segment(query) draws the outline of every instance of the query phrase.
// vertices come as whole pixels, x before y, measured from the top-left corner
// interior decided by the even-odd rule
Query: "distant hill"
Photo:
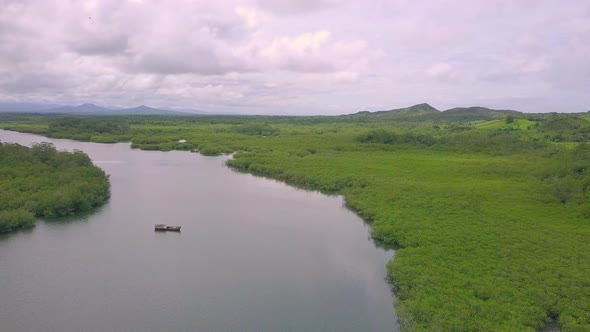
[[[52,113],[86,115],[186,115],[189,113],[153,108],[143,105],[134,108],[114,109],[107,108],[88,103],[77,106],[68,106],[51,109],[42,111],[45,113]]]
[[[472,107],[459,107],[446,110],[441,113],[442,116],[448,118],[466,118],[489,119],[497,119],[504,118],[508,115],[514,115],[516,116],[524,114],[514,110],[497,110],[484,107],[474,106]]]
[[[365,111],[356,113],[351,115],[360,115],[381,116],[379,117],[388,116],[407,115],[411,116],[414,115],[437,114],[441,112],[427,103],[423,103],[404,108],[380,111],[370,112]]]
[[[446,110],[442,112],[426,103],[423,103],[404,108],[371,112],[364,111],[342,116],[346,119],[357,119],[360,121],[379,121],[386,118],[391,118],[397,121],[415,121],[419,119],[430,120],[470,121],[502,119],[508,115],[512,115],[518,117],[522,117],[523,113],[513,110],[497,110],[479,106],[467,107],[459,107]]]
[[[206,112],[194,110],[177,110],[153,108],[143,105],[132,108],[108,108],[89,103],[82,104],[77,106],[66,106],[50,104],[16,103],[0,102],[0,112],[21,113],[63,114],[84,115],[179,115],[202,114],[210,114]]]
[[[426,103],[421,103],[423,104],[419,104],[404,108],[397,109],[393,109],[388,111],[381,111],[375,112],[375,114],[408,115],[418,115],[431,114],[435,114],[440,112],[439,110]]]

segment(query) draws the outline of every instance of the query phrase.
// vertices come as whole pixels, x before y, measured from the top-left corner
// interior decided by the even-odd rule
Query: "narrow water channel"
[[[297,189],[275,181],[235,172],[224,166],[225,157],[208,157],[186,152],[150,152],[129,149],[129,144],[101,144],[52,139],[34,135],[0,130],[0,141],[29,145],[35,142],[49,141],[59,149],[82,150],[110,175],[112,194],[110,201],[93,214],[57,221],[40,221],[35,228],[0,237],[0,331],[308,331],[398,331],[390,288],[385,282],[386,264],[394,253],[377,247],[369,237],[370,229],[361,219],[343,206],[342,198]],[[182,233],[154,232],[153,226],[158,223],[182,225]]]

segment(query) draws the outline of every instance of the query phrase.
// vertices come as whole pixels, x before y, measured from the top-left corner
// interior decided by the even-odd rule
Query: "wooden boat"
[[[173,231],[180,232],[181,226],[174,226],[163,224],[156,224],[155,227],[155,231]]]

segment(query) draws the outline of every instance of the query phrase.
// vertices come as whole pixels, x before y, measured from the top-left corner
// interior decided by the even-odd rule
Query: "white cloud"
[[[291,0],[257,0],[256,2],[258,6],[278,15],[296,15],[307,14],[318,11],[324,10],[337,5],[343,1],[331,0],[299,0],[295,1]]]
[[[263,42],[258,53],[264,64],[273,66],[278,69],[296,72],[309,73],[337,73],[341,77],[346,77],[358,76],[358,72],[366,68],[368,59],[373,55],[367,48],[367,42],[358,40],[346,41],[334,41],[331,32],[324,30],[309,32],[292,37],[280,37],[270,42]]]
[[[268,20],[268,16],[262,13],[255,8],[242,6],[236,6],[235,9],[236,14],[243,18],[248,26],[252,28],[257,26],[267,20]]]
[[[587,87],[590,83],[590,28],[587,5],[582,2],[549,0],[541,2],[497,0],[489,1],[446,0],[434,2],[386,1],[367,6],[364,2],[349,0],[231,0],[218,2],[185,0],[164,1],[116,0],[68,1],[0,0],[0,99],[42,100],[65,103],[92,102],[117,105],[146,104],[266,113],[273,112],[350,112],[372,105],[390,105],[384,108],[402,107],[412,103],[433,102],[440,108],[479,103],[492,107],[497,105],[529,111],[551,111],[564,99],[573,110],[587,110],[590,103]]]

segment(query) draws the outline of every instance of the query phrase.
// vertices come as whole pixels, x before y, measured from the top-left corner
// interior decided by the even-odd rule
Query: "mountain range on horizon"
[[[463,107],[457,107],[441,111],[432,106],[427,103],[423,103],[421,104],[417,104],[409,107],[396,109],[372,112],[368,112],[364,111],[353,114],[351,116],[359,116],[367,115],[381,117],[406,116],[437,115],[442,115],[446,117],[474,117],[497,118],[501,118],[510,115],[521,115],[525,113],[514,110],[507,110],[493,109],[479,106]]]
[[[25,113],[48,114],[61,114],[84,115],[184,115],[201,114],[199,115],[213,114],[205,111],[187,109],[180,110],[165,108],[155,108],[144,105],[129,108],[109,107],[105,107],[90,103],[86,103],[76,106],[52,104],[17,102],[0,102],[0,113]]]
[[[20,102],[4,102],[0,101],[0,113],[18,113],[51,114],[94,115],[240,115],[233,113],[217,113],[191,109],[157,108],[142,105],[135,107],[126,108],[107,106],[101,106],[91,103],[86,103],[75,106],[67,105]],[[409,107],[386,110],[372,111],[361,111],[349,114],[343,114],[339,116],[350,116],[354,117],[366,115],[380,117],[403,116],[412,116],[440,114],[449,117],[480,116],[485,116],[494,118],[503,117],[510,114],[515,115],[526,114],[520,111],[505,109],[495,109],[479,106],[461,107],[457,107],[441,111],[432,106],[427,103],[420,103]]]

